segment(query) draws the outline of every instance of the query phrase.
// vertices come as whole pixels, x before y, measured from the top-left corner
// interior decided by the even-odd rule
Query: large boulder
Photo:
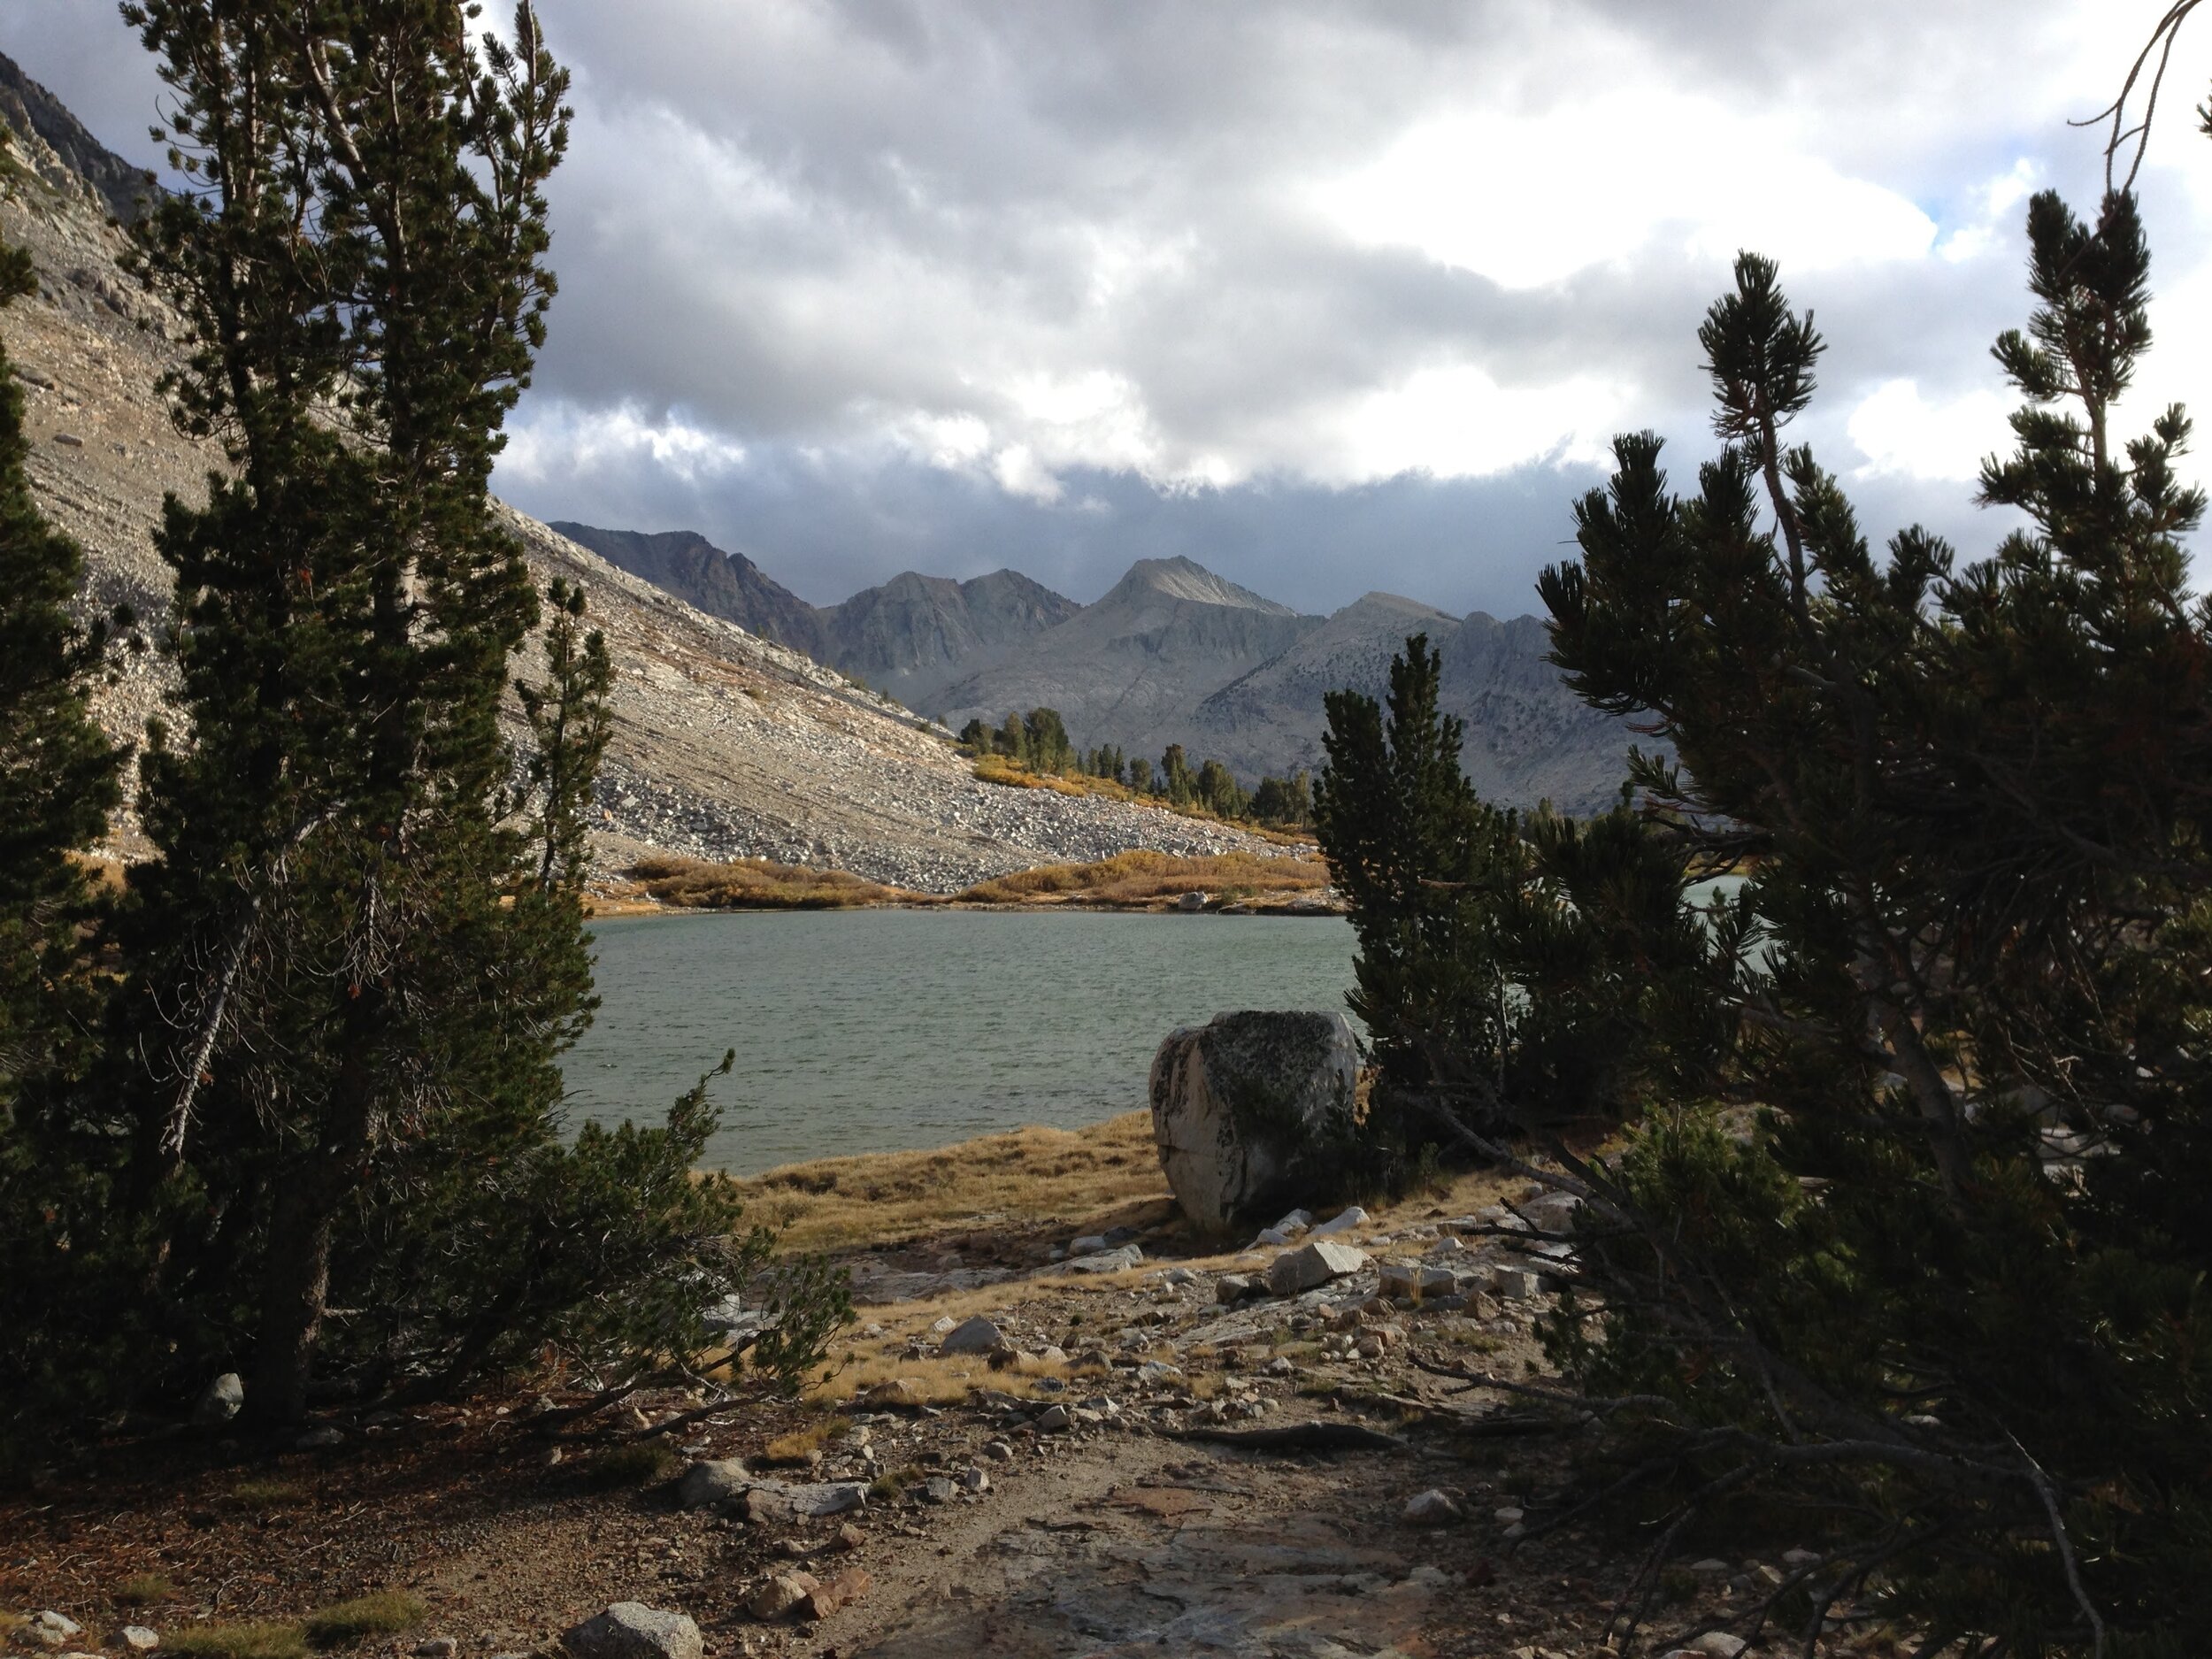
[[[560,1640],[573,1659],[703,1659],[703,1641],[695,1622],[687,1616],[631,1601],[614,1602],[601,1614],[565,1632]]]
[[[1205,1026],[1179,1029],[1162,1043],[1150,1073],[1150,1100],[1156,1142],[1165,1174],[1183,1211],[1199,1227],[1217,1233],[1267,1218],[1293,1202],[1325,1193],[1340,1177],[1340,1150],[1356,1125],[1359,1055],[1356,1038],[1343,1016],[1335,1013],[1245,1011],[1222,1014]]]

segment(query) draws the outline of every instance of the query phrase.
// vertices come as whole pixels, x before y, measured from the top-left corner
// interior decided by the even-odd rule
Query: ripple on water
[[[1144,1106],[1147,1069],[1168,1031],[1237,1008],[1340,1010],[1351,980],[1353,933],[1341,918],[1012,912],[866,910],[611,919],[595,926],[600,1016],[565,1064],[572,1117],[606,1122],[657,1119],[672,1098],[731,1048],[739,1055],[733,1075],[714,1084],[726,1117],[705,1162],[740,1174],[826,1155],[927,1147],[1031,1124],[1075,1126]]]

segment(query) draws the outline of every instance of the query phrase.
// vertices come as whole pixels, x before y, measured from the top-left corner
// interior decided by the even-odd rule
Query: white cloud
[[[1938,402],[1928,400],[1913,380],[1899,379],[1886,382],[1859,402],[1847,420],[1847,433],[1867,460],[1855,472],[1861,478],[1895,476],[1926,481],[1970,481],[1978,479],[1983,457],[2011,449],[2008,418],[2018,402],[1994,390],[1978,389]]]
[[[1314,196],[1323,211],[1361,243],[1405,246],[1514,289],[1551,285],[1598,264],[1626,262],[1653,249],[1714,264],[1749,246],[1801,273],[1924,256],[1936,228],[1924,211],[1893,189],[1847,173],[1808,149],[1780,115],[1731,109],[1708,97],[1656,87],[1621,88],[1535,112],[1484,111],[1448,116],[1412,127],[1380,159],[1320,186]]]
[[[585,409],[570,403],[535,403],[509,425],[507,442],[499,465],[502,478],[539,487],[580,472],[604,469],[627,462],[642,462],[688,485],[741,465],[746,458],[746,446],[713,431],[693,425],[672,415],[655,420],[632,403],[608,410]]]

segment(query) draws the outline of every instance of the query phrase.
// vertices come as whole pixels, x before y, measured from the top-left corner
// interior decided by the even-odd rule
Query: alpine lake
[[[658,1122],[673,1099],[733,1048],[735,1067],[710,1086],[724,1118],[703,1163],[740,1175],[827,1156],[933,1147],[1031,1125],[1074,1127],[1146,1106],[1149,1063],[1170,1031],[1239,1009],[1342,1010],[1352,982],[1353,930],[1341,918],[1013,910],[860,910],[840,911],[717,913],[601,920],[594,925],[600,1012],[564,1064],[572,1120]]]

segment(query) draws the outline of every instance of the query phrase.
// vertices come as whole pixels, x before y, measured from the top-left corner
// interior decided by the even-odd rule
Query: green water
[[[572,1115],[603,1121],[657,1120],[671,1100],[731,1047],[739,1054],[733,1074],[714,1084],[726,1119],[705,1162],[740,1174],[820,1156],[933,1146],[1027,1125],[1075,1126],[1144,1106],[1149,1061],[1168,1031],[1237,1008],[1340,1010],[1350,981],[1354,936],[1341,918],[1011,912],[868,910],[841,913],[739,914],[611,920],[595,926],[601,1014],[565,1065]]]

